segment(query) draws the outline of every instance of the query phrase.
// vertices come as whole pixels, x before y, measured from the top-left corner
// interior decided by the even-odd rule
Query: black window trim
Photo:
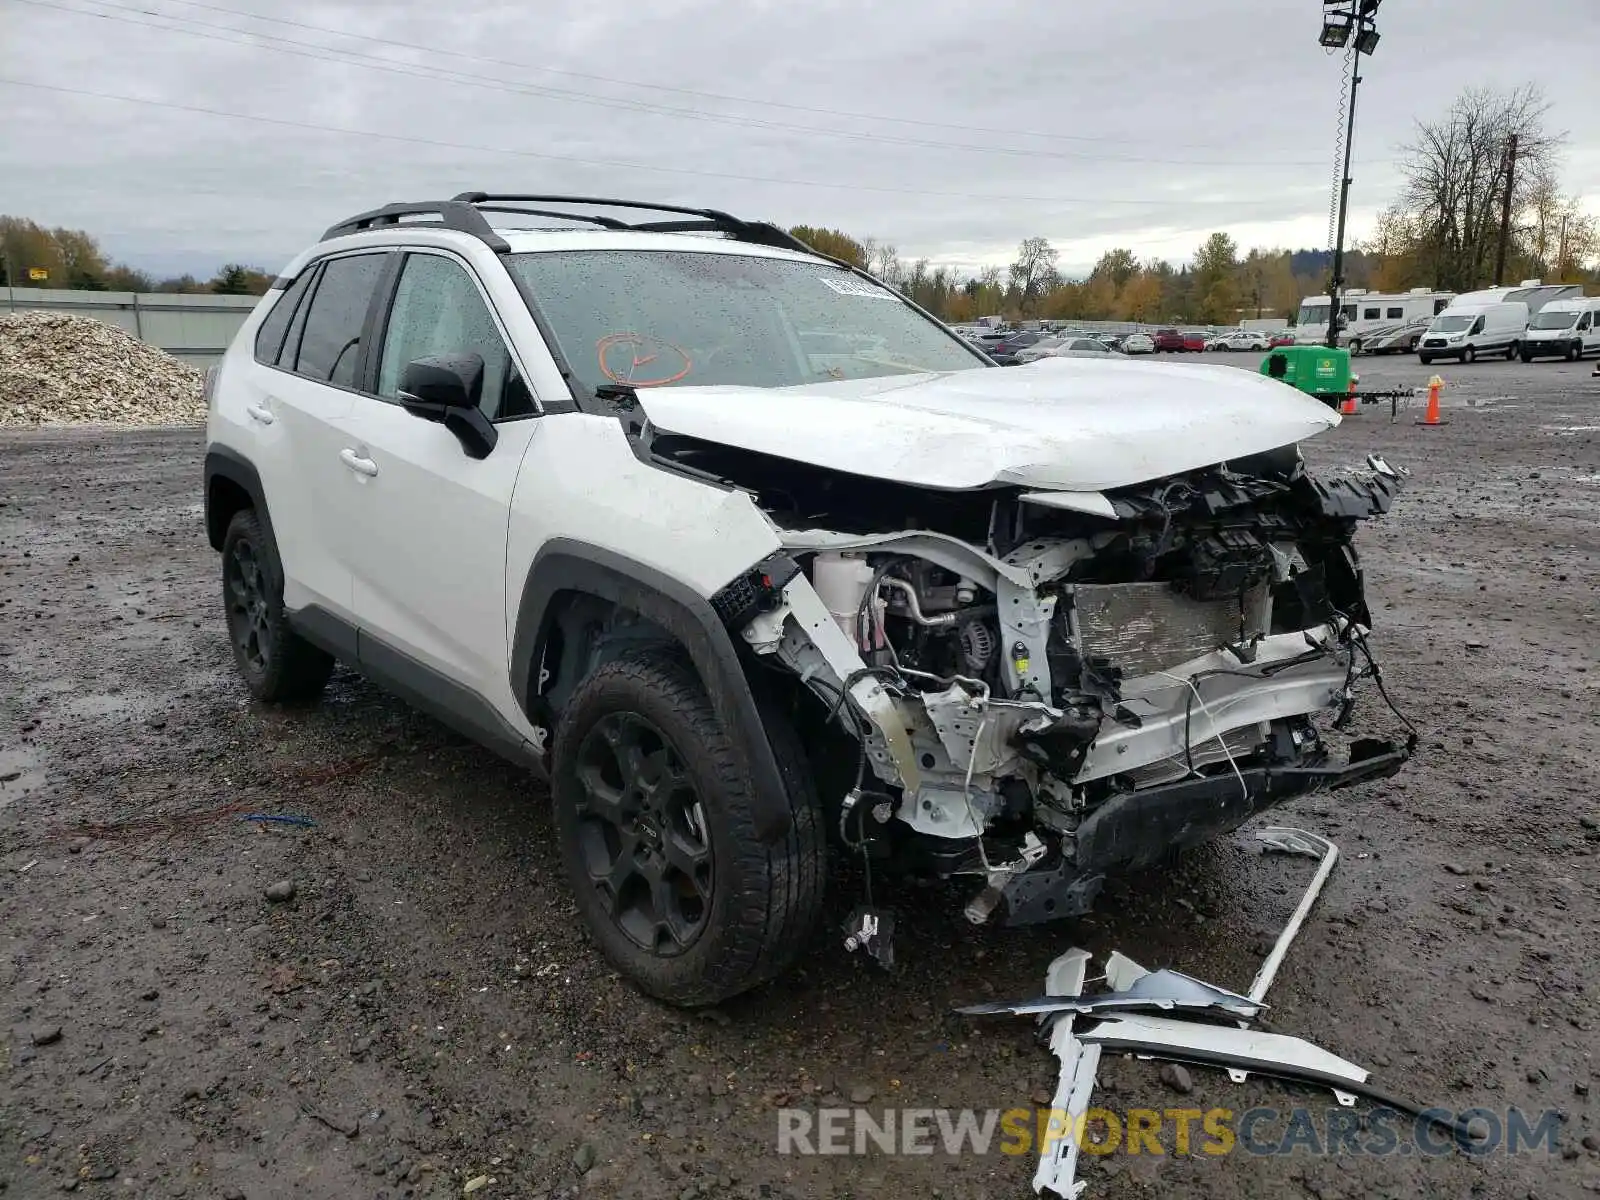
[[[445,258],[462,267],[476,286],[516,370],[520,374],[537,411],[514,417],[497,417],[491,422],[497,425],[538,418],[548,414],[550,410],[535,393],[531,377],[483,281],[467,259],[454,251],[439,247],[418,245],[397,247],[394,261],[380,280],[374,296],[374,305],[368,316],[375,333],[370,343],[374,351],[358,378],[365,388],[362,394],[386,404],[397,405],[395,401],[377,394],[378,377],[381,367],[381,350],[385,340],[406,259],[415,254]]]
[[[300,303],[307,313],[321,285],[324,265],[336,259],[359,256],[386,255],[393,259],[401,248],[392,246],[353,248],[334,252],[318,258],[307,264],[300,274],[315,270],[318,276],[309,286]],[[384,266],[363,320],[360,346],[358,350],[355,379],[358,385],[364,381],[371,341],[370,332],[376,303],[382,291],[387,274],[392,268],[392,262]],[[357,395],[364,395],[359,386],[346,385],[311,377],[280,363],[261,363],[266,367],[304,381]],[[284,347],[280,349],[280,361],[287,346],[287,329]],[[295,358],[297,363],[299,347],[297,343]],[[302,323],[301,334],[303,340],[304,327]],[[291,328],[295,319],[291,316]]]

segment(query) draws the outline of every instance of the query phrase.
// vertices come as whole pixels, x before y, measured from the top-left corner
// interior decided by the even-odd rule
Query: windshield
[[[507,264],[532,295],[579,384],[591,390],[607,383],[641,387],[680,384],[773,387],[909,373],[971,369],[986,366],[974,352],[884,288],[831,264],[722,253],[629,250],[588,250],[515,254]]]
[[[1576,323],[1579,314],[1575,312],[1552,311],[1545,309],[1535,316],[1529,327],[1533,329],[1552,330],[1561,330],[1569,328]]]
[[[1448,333],[1455,332],[1464,332],[1472,325],[1474,318],[1472,314],[1460,315],[1444,314],[1435,318],[1430,328],[1431,331]]]
[[[1307,304],[1301,306],[1297,323],[1302,326],[1311,325],[1325,325],[1328,321],[1330,308],[1329,304],[1313,305]]]

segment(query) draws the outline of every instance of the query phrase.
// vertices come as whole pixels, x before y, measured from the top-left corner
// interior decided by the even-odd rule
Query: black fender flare
[[[223,478],[243,489],[250,498],[255,512],[265,534],[276,553],[275,535],[259,474],[253,464],[241,454],[225,446],[214,445],[208,448],[205,458],[203,490],[207,536],[213,550],[221,551],[227,524],[216,521],[211,511],[213,480]]]
[[[530,721],[539,724],[530,683],[549,633],[553,602],[563,591],[587,594],[636,613],[667,631],[687,652],[724,727],[743,745],[756,811],[751,814],[758,837],[770,844],[786,834],[793,819],[784,780],[732,637],[707,598],[662,572],[609,550],[570,539],[556,537],[541,547],[527,573],[517,614],[511,658],[511,682],[516,701]]]

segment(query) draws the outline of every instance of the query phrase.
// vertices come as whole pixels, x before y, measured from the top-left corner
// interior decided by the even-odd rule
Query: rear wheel
[[[1466,364],[1474,363],[1476,359],[1476,351],[1475,347],[1469,345],[1462,350],[1461,361]]]
[[[769,980],[789,966],[806,944],[819,919],[825,876],[825,841],[820,807],[796,737],[783,717],[768,715],[766,732],[784,777],[793,825],[775,844],[764,844],[755,833],[750,775],[737,742],[722,726],[693,668],[667,649],[638,652],[603,665],[578,687],[563,715],[554,746],[553,788],[556,829],[564,865],[580,912],[605,957],[646,992],[672,1004],[713,1004]]]
[[[223,594],[228,632],[239,670],[254,698],[268,702],[293,702],[314,699],[323,689],[335,664],[332,657],[304,640],[290,627],[283,606],[283,570],[253,510],[243,510],[232,517],[223,542]]]
[[[1518,341],[1513,341],[1508,348],[1506,355],[1507,361],[1511,361],[1517,358],[1521,351],[1521,345]]]

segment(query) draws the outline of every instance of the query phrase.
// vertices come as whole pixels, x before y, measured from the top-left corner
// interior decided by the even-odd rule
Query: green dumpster
[[[1298,390],[1335,404],[1344,399],[1351,386],[1350,354],[1347,350],[1318,345],[1291,345],[1275,349],[1263,359],[1260,369],[1261,374],[1276,378]]]

